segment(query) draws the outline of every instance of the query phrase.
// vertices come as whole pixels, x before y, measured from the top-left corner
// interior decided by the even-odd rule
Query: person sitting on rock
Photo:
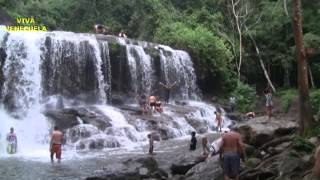
[[[202,155],[206,157],[209,155],[210,149],[210,148],[207,137],[203,137],[202,140],[202,147],[203,151]]]
[[[211,146],[210,144],[210,150],[209,148],[210,152],[209,157],[214,156],[220,153],[221,146],[222,142],[222,137],[218,138],[212,142]]]
[[[246,112],[246,117],[250,119],[253,118],[255,118],[255,113],[253,112],[248,112],[247,114]]]
[[[123,32],[125,31],[121,30],[118,35],[120,37],[127,38],[127,35]]]
[[[156,110],[160,113],[164,112],[163,111],[163,107],[162,102],[161,102],[159,97],[158,96],[155,104],[155,106]]]
[[[148,104],[151,111],[151,115],[153,110],[154,111],[156,107],[156,97],[154,96],[150,96],[148,99]]]
[[[94,32],[97,34],[102,34],[106,35],[109,34],[109,28],[101,24],[95,24],[94,27]]]
[[[197,141],[196,137],[196,133],[194,130],[191,134],[191,137],[190,150],[194,151],[195,150],[196,150]]]

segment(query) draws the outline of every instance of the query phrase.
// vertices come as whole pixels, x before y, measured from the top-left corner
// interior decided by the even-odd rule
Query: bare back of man
[[[61,159],[61,149],[63,134],[61,131],[59,131],[57,127],[54,127],[54,131],[53,131],[50,143],[50,154],[51,152],[50,156],[52,163],[53,161],[53,157],[55,153],[56,155],[56,160],[57,158],[59,163]]]
[[[241,135],[236,132],[232,131],[228,133],[223,135],[222,140],[222,145],[221,154],[223,154],[224,160],[223,165],[224,163],[224,178],[225,180],[229,180],[230,178],[234,178],[237,180],[239,179],[240,162],[240,158],[244,159],[244,153],[242,145]]]

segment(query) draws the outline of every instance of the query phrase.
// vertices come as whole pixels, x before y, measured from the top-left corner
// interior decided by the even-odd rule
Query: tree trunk
[[[246,30],[247,31],[249,36],[252,41],[255,48],[256,52],[258,56],[258,57],[261,67],[263,70],[265,77],[266,78],[269,85],[272,89],[275,94],[276,90],[271,81],[267,71],[264,64],[260,54],[260,52],[257,45],[255,40],[249,32],[247,26],[245,26]]]
[[[236,12],[235,8],[237,7],[235,7],[239,2],[240,1],[234,2],[234,0],[232,0],[232,11],[235,18],[236,25],[239,37],[239,62],[237,67],[238,79],[238,85],[241,80],[241,73],[242,57],[242,33],[239,20],[239,16]]]
[[[294,7],[293,26],[295,38],[297,56],[298,72],[298,76],[299,98],[299,105],[300,133],[301,135],[305,135],[308,128],[312,127],[314,120],[312,114],[310,101],[309,97],[308,74],[308,65],[304,47],[303,43],[302,22],[301,1],[299,0],[294,0]]]

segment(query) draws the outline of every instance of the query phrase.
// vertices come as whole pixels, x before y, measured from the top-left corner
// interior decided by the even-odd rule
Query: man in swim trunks
[[[14,128],[12,127],[11,126],[10,131],[7,135],[6,139],[8,143],[8,150],[9,148],[8,153],[12,154],[15,153],[16,153],[17,149],[17,137],[15,133],[14,132]]]
[[[233,179],[239,180],[240,163],[240,159],[244,160],[244,151],[243,144],[241,139],[241,135],[234,130],[236,129],[232,129],[230,132],[226,133],[222,136],[222,142],[220,152],[220,156],[221,158],[223,154],[223,162],[224,176],[224,180],[228,180],[231,178],[235,178]]]
[[[55,161],[53,159],[54,154],[56,154],[56,160],[57,158],[59,163],[61,159],[61,147],[63,135],[61,131],[60,132],[57,126],[54,126],[54,131],[53,131],[50,143],[50,148],[49,150],[51,154],[50,153],[51,162]]]

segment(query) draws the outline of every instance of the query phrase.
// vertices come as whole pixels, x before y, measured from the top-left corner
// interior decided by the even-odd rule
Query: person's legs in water
[[[169,102],[170,96],[170,90],[168,89],[166,89],[165,103],[166,104],[170,103]]]

